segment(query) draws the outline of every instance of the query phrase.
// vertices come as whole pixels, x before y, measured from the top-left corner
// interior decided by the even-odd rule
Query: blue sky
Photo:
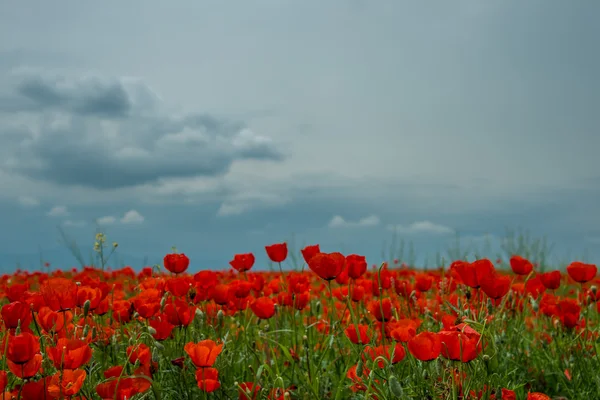
[[[384,242],[389,244],[394,230],[423,256],[448,248],[458,232],[466,243],[481,244],[485,235],[500,239],[508,228],[524,228],[557,244],[554,251],[561,256],[587,255],[592,261],[600,259],[600,175],[596,156],[600,147],[600,53],[597,47],[600,28],[595,19],[600,7],[598,1],[458,1],[454,2],[362,1],[248,1],[217,2],[182,0],[173,2],[143,1],[56,4],[42,1],[0,2],[0,261],[5,269],[14,268],[15,259],[35,267],[39,249],[57,267],[77,264],[60,240],[58,226],[89,255],[97,225],[118,243],[120,260],[138,267],[146,256],[155,263],[174,245],[191,257],[193,269],[225,267],[234,253],[253,251],[264,266],[264,245],[295,238],[296,246],[320,242],[324,250],[360,253],[379,263]]]

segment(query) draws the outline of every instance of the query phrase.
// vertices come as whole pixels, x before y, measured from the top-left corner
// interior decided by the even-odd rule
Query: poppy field
[[[596,265],[573,261],[565,270],[540,271],[534,263],[516,254],[506,260],[477,259],[452,261],[448,266],[424,270],[393,261],[371,266],[362,255],[322,251],[318,245],[305,246],[298,254],[301,264],[294,272],[281,267],[290,256],[286,243],[277,243],[264,248],[275,269],[257,271],[254,254],[233,254],[228,271],[201,270],[190,274],[194,261],[175,251],[165,256],[163,264],[145,268],[138,272],[129,267],[112,270],[104,267],[32,272],[20,271],[1,277],[0,390],[4,399],[166,399],[504,399],[600,399],[600,344],[598,336],[600,306]]]

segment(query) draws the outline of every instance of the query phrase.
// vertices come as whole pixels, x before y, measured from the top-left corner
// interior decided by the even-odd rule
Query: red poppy
[[[529,392],[527,396],[527,400],[551,400],[550,396],[547,395],[543,393],[537,392],[532,392],[534,393]]]
[[[287,247],[287,243],[279,243],[277,244],[273,244],[265,247],[268,256],[271,261],[277,263],[283,262],[287,257],[288,251]]]
[[[0,370],[0,393],[4,393],[4,391],[7,385],[8,381],[7,373],[6,371]]]
[[[415,336],[409,340],[408,345],[409,352],[416,358],[422,361],[430,361],[436,359],[441,354],[442,347],[440,338],[437,333],[425,331]]]
[[[183,273],[188,269],[190,261],[188,257],[183,253],[174,253],[172,254],[168,254],[164,257],[163,261],[164,263],[164,267],[169,271],[176,274]]]
[[[255,256],[251,253],[246,253],[244,254],[236,254],[233,259],[229,263],[233,268],[239,272],[249,271],[253,266],[255,262]]]
[[[510,288],[511,284],[511,278],[506,275],[498,275],[485,279],[483,279],[480,283],[481,288],[486,295],[491,298],[495,300],[499,299],[505,296],[508,292]]]
[[[513,390],[505,389],[507,388],[502,388],[501,393],[501,400],[515,400],[517,399],[516,394]]]
[[[40,288],[40,292],[42,295],[47,306],[54,311],[63,311],[75,308],[77,304],[77,294],[78,288],[76,283],[70,279],[62,278],[51,278],[44,282]]]
[[[347,268],[348,276],[353,279],[359,279],[366,272],[367,268],[367,264],[365,256],[356,255],[355,253],[350,255],[346,256],[346,264]]]
[[[393,305],[389,297],[381,300],[373,300],[369,302],[368,309],[371,314],[380,322],[383,321],[389,321],[392,317]]]
[[[196,308],[191,306],[185,301],[181,299],[176,299],[167,303],[164,309],[165,314],[169,323],[175,326],[189,326],[193,320],[195,315]]]
[[[321,278],[328,281],[335,279],[343,270],[345,265],[345,258],[340,252],[336,252],[332,253],[318,253],[311,258],[308,264],[309,268]]]
[[[53,363],[56,369],[68,369],[73,370],[79,368],[90,361],[92,356],[92,350],[88,344],[83,340],[62,338],[57,341],[56,346],[46,348],[49,358]]]
[[[540,280],[544,287],[550,290],[555,290],[559,288],[561,283],[561,272],[557,270],[553,271],[539,274],[538,276]]]
[[[197,343],[189,342],[184,347],[185,352],[189,355],[192,361],[197,368],[207,368],[213,366],[217,357],[222,351],[223,344],[217,344],[212,340],[207,339]]]
[[[479,341],[479,335],[470,335],[457,331],[440,331],[438,335],[442,344],[441,349],[441,354],[448,359],[457,361],[468,362],[476,358],[481,350],[481,345]]]
[[[416,279],[415,286],[420,292],[426,292],[431,289],[433,282],[433,277],[429,275],[421,274],[419,275],[418,275]]]
[[[133,345],[127,347],[126,352],[128,360],[131,364],[135,364],[138,360],[141,365],[146,365],[150,363],[151,359],[151,351],[149,347],[143,343]]]
[[[253,311],[255,315],[261,319],[268,319],[272,317],[275,313],[275,306],[273,301],[268,297],[263,296],[255,300],[250,306],[251,310]]]
[[[119,380],[120,372],[115,375],[105,376],[107,379],[110,378],[107,382],[101,383],[96,386],[96,393],[104,400],[112,400],[116,398],[118,400],[128,400],[137,394],[146,392],[153,385],[148,379],[136,377],[121,377]]]
[[[584,283],[590,281],[595,277],[597,273],[597,269],[596,265],[592,264],[588,264],[576,261],[571,263],[567,268],[567,272],[571,278],[575,281],[579,283]]]
[[[357,344],[366,344],[370,342],[370,337],[368,333],[368,329],[369,329],[368,325],[357,325],[351,324],[345,329],[345,333],[352,343]]]
[[[33,359],[35,354],[40,353],[40,344],[37,337],[28,332],[22,332],[17,335],[10,334],[4,339],[8,341],[7,346],[3,340],[3,343],[0,352],[3,352],[5,348],[7,349],[6,354],[6,359],[17,365],[21,365],[26,363]]]
[[[307,264],[313,256],[321,252],[319,244],[315,244],[317,245],[311,245],[307,246],[301,250],[301,253],[304,259]]]
[[[255,400],[258,398],[261,388],[261,386],[252,382],[243,382],[239,384],[238,393],[239,395],[238,400]]]
[[[528,260],[518,255],[513,255],[510,259],[511,268],[515,274],[520,275],[528,275],[533,269],[533,264]]]
[[[29,330],[29,325],[32,320],[32,316],[30,307],[26,304],[20,301],[17,301],[4,305],[1,310],[1,315],[5,325],[6,329],[16,329],[19,325],[22,330]]]
[[[220,383],[218,379],[218,370],[214,368],[199,368],[196,372],[196,378],[198,386],[200,389],[208,393],[212,392],[216,390],[220,387]]]
[[[54,399],[63,396],[70,398],[79,392],[83,385],[85,379],[87,375],[85,370],[78,369],[74,370],[69,369],[56,372],[52,377],[48,388],[48,392]]]

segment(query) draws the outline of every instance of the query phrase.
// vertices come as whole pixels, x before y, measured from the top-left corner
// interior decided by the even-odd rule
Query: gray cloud
[[[16,90],[8,95],[12,109],[4,111],[16,111],[32,115],[27,123],[4,129],[3,135],[12,146],[5,147],[5,170],[38,180],[50,181],[60,184],[106,189],[121,188],[156,182],[164,178],[203,176],[221,176],[226,174],[234,161],[246,159],[280,161],[285,157],[269,138],[256,134],[240,122],[221,119],[206,114],[194,113],[181,116],[166,113],[160,99],[142,81],[129,79],[33,75],[28,72],[16,86]],[[4,114],[3,120],[10,120],[10,116]]]

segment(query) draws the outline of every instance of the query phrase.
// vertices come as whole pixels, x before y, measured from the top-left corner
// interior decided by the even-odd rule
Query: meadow
[[[18,271],[1,277],[0,390],[4,399],[167,399],[507,399],[600,399],[600,344],[598,340],[600,300],[596,265],[574,260],[563,270],[534,260],[531,253],[512,254],[504,259],[458,258],[436,268],[420,269],[396,259],[372,266],[362,255],[322,251],[318,244],[306,246],[296,253],[284,243],[268,244],[264,249],[275,267],[272,271],[258,271],[253,253],[231,255],[230,270],[188,272],[192,260],[174,249],[161,264],[135,271],[130,267],[111,270],[104,265],[111,249],[103,234],[97,234],[95,248],[101,261],[98,266],[67,270]],[[293,271],[284,271],[281,264],[296,256],[300,265]]]

